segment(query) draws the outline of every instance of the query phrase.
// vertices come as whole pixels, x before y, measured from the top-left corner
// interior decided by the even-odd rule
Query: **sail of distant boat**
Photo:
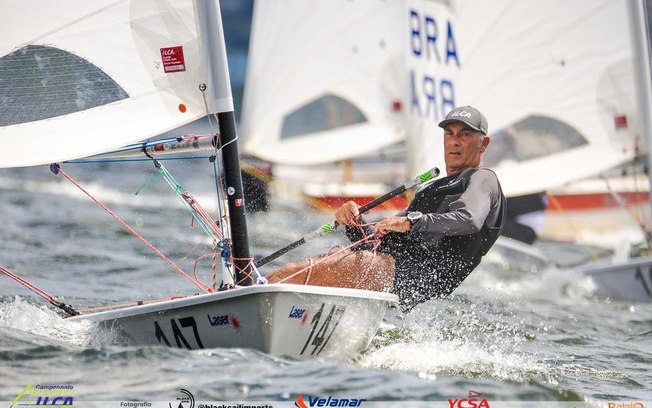
[[[628,243],[626,251],[618,251],[611,259],[586,265],[579,269],[582,274],[590,277],[601,295],[605,295],[610,299],[631,302],[652,302],[652,229],[650,215],[650,206],[652,200],[648,200],[646,215],[638,220],[643,235],[642,244]],[[648,148],[647,164],[649,169],[652,159],[648,152],[652,136],[652,69],[650,65],[650,54],[649,21],[646,17],[646,4],[641,1],[631,1],[628,5],[629,16],[631,21],[630,29],[633,47],[634,75],[637,84],[636,91],[636,103],[641,114],[639,123],[641,135]],[[648,170],[647,174],[648,182],[652,185],[652,179]]]
[[[542,191],[597,174],[631,160],[636,154],[641,112],[635,101],[635,80],[626,0],[537,1],[533,0],[486,2],[477,0],[364,2],[332,1],[310,2],[256,2],[242,126],[247,152],[273,163],[307,167],[355,158],[404,141],[407,145],[405,164],[411,177],[423,169],[444,161],[437,123],[456,105],[475,105],[489,117],[492,144],[483,164],[496,170],[508,197]],[[304,27],[312,35],[295,35],[295,27]],[[341,114],[347,106],[358,115]],[[328,116],[338,118],[327,128]],[[303,117],[303,129],[295,124]],[[372,133],[361,132],[365,125]]]
[[[443,157],[442,145],[434,135],[438,132],[435,126],[454,105],[474,105],[489,117],[492,146],[488,149],[484,164],[495,169],[508,196],[544,191],[570,181],[592,176],[634,158],[636,140],[641,137],[640,122],[642,112],[636,103],[633,51],[626,0],[590,1],[506,1],[490,2],[462,0],[449,2],[409,1],[408,73],[411,80],[408,162],[416,167]],[[435,28],[439,35],[433,40]]]
[[[246,152],[270,162],[292,165],[310,165],[333,162],[365,154],[402,141],[406,138],[404,123],[407,79],[404,74],[403,41],[405,21],[399,17],[403,14],[403,2],[353,2],[349,1],[271,2],[255,2],[249,60],[241,125]]]

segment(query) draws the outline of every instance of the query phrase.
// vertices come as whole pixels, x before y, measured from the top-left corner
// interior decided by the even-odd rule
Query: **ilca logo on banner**
[[[490,408],[488,400],[482,397],[484,393],[476,391],[470,389],[468,393],[468,398],[454,399],[448,399],[449,404],[449,408]]]
[[[72,407],[74,399],[73,395],[75,391],[72,385],[66,385],[40,384],[33,386],[30,382],[26,387],[21,390],[12,401],[10,408],[42,406]]]

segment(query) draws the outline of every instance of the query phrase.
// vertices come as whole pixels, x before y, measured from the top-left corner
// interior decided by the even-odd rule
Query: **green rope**
[[[156,174],[143,184],[134,194],[137,195],[147,186],[161,177],[163,175],[160,171],[158,172],[160,173]]]
[[[195,221],[201,228],[213,241],[218,247],[222,248],[224,244],[222,242],[219,238],[206,223],[197,213],[187,201],[184,197],[184,188],[160,162],[156,162],[156,166],[159,170],[159,173],[155,175],[142,185],[135,194],[138,194],[143,188],[162,177],[164,178],[182,202]]]

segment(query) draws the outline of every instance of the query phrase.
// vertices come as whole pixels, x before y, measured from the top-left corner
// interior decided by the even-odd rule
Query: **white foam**
[[[62,342],[77,346],[88,346],[93,342],[95,333],[96,326],[92,323],[81,321],[72,321],[64,319],[54,311],[45,306],[37,306],[32,304],[17,295],[12,301],[0,303],[0,325],[9,328],[56,340]]]
[[[419,372],[428,377],[441,374],[465,377],[477,377],[520,382],[527,382],[533,380],[555,384],[554,370],[545,363],[543,358],[529,348],[531,333],[521,325],[513,323],[513,318],[504,316],[510,306],[504,305],[498,307],[491,301],[483,302],[477,292],[468,294],[473,303],[466,302],[464,298],[437,300],[424,303],[405,316],[399,318],[400,322],[394,330],[394,336],[381,334],[381,337],[394,337],[394,341],[384,341],[384,345],[371,350],[359,360],[359,364],[365,367]]]
[[[461,340],[444,340],[432,339],[427,341],[411,342],[399,342],[379,349],[363,357],[359,364],[366,367],[420,372],[430,375],[442,373],[449,375],[490,377],[495,379],[517,381],[521,382],[529,380],[534,376],[542,376],[549,368],[526,356],[514,354],[507,350],[485,348],[471,342],[466,343]]]

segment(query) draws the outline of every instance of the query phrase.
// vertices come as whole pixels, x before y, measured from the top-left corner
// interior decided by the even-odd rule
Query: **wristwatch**
[[[410,226],[412,226],[419,220],[423,217],[423,214],[421,212],[417,211],[414,211],[407,214],[407,217],[410,223]]]

